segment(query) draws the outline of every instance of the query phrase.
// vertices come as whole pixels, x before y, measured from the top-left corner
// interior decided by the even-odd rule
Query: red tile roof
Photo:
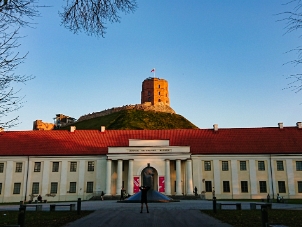
[[[0,155],[77,155],[98,155],[107,154],[109,147],[125,147],[129,146],[129,139],[135,139],[150,140],[154,139],[159,140],[163,139],[170,140],[170,146],[190,146],[191,154],[302,154],[302,129],[295,127],[285,127],[282,129],[276,128],[242,128],[220,129],[216,132],[211,129],[186,129],[164,130],[107,130],[103,133],[97,130],[77,130],[73,133],[61,130],[45,131],[8,131],[0,132]]]

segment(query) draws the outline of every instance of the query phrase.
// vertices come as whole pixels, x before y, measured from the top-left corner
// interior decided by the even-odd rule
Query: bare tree
[[[24,83],[32,78],[31,76],[27,76],[15,74],[16,68],[23,62],[27,54],[21,55],[17,51],[19,45],[17,40],[21,38],[18,34],[20,27],[28,26],[31,24],[28,20],[38,15],[38,11],[36,9],[34,0],[0,0],[0,123],[0,127],[9,128],[15,126],[18,122],[18,115],[7,121],[1,121],[1,120],[10,113],[19,109],[22,105],[23,97],[18,96],[19,90],[14,90],[14,83]]]
[[[63,13],[59,13],[62,19],[62,24],[67,28],[73,32],[76,33],[83,31],[89,35],[104,36],[106,28],[105,26],[106,22],[120,22],[119,12],[129,13],[135,11],[136,7],[136,0],[67,0],[67,5],[63,9]]]
[[[302,1],[300,0],[293,0],[288,2],[287,1],[286,5],[295,4],[295,5],[291,11],[287,11],[280,14],[284,16],[286,16],[280,21],[285,21],[286,25],[285,27],[286,31],[285,34],[298,31],[302,28]],[[288,85],[287,89],[290,89],[297,93],[301,91],[302,89],[302,73],[294,73],[296,74],[291,74],[286,77],[292,82],[287,83],[289,84]],[[291,64],[295,67],[299,66],[302,62],[302,46],[298,46],[288,51],[289,52],[293,52],[297,55],[296,59],[290,61],[285,64]]]
[[[15,73],[16,68],[25,60],[27,54],[21,55],[16,51],[19,47],[18,40],[21,38],[18,34],[20,28],[26,26],[32,26],[31,22],[35,17],[39,15],[37,2],[39,0],[0,0],[0,122],[0,127],[12,127],[17,124],[18,116],[4,123],[1,119],[10,113],[19,109],[22,105],[23,97],[20,97],[18,92],[14,88],[14,83],[24,83],[32,78],[31,76],[17,75]],[[70,30],[75,33],[82,31],[89,35],[104,36],[106,28],[105,26],[106,22],[119,22],[120,18],[118,14],[120,12],[128,13],[133,12],[136,8],[136,0],[66,0],[67,4],[63,9],[63,13],[60,13],[63,25]]]

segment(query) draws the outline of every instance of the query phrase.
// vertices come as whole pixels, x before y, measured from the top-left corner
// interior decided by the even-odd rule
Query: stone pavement
[[[72,223],[67,224],[66,227],[82,227],[86,226],[93,227],[99,227],[103,226],[110,227],[117,227],[115,226],[124,227],[167,227],[171,226],[176,227],[198,227],[196,226],[212,227],[216,226],[223,227],[231,227],[231,225],[224,223],[205,214],[200,211],[201,205],[201,201],[186,201],[166,203],[149,203],[149,213],[146,212],[146,209],[144,205],[143,213],[140,213],[140,203],[118,203],[115,201],[102,201],[98,203],[99,209],[87,216]],[[82,205],[86,206],[84,202]],[[206,206],[211,204],[210,202]],[[90,205],[96,205],[95,203]]]
[[[115,201],[91,201],[82,203],[82,208],[88,210],[92,208],[97,211],[85,217],[67,225],[64,227],[85,227],[83,226],[96,227],[104,226],[113,227],[117,226],[149,227],[167,227],[171,226],[176,227],[198,227],[196,226],[212,227],[216,226],[223,227],[231,227],[231,225],[224,223],[201,212],[201,210],[208,210],[212,209],[212,201],[200,200],[181,200],[180,202],[162,203],[148,203],[150,213],[146,213],[145,206],[142,215],[140,212],[140,203],[119,203]],[[273,209],[302,209],[302,205],[290,204],[277,204],[273,203]],[[250,202],[242,202],[242,209],[250,209]],[[234,206],[226,207],[223,209],[235,209]],[[224,203],[235,203],[237,202],[218,201]]]
[[[170,226],[177,227],[187,226],[190,227],[200,226],[209,227],[217,226],[226,227],[231,225],[223,223],[201,212],[201,210],[212,210],[212,201],[202,200],[181,200],[180,202],[160,203],[148,203],[150,213],[146,213],[145,206],[142,215],[140,212],[140,203],[119,203],[114,200],[106,200],[104,201],[86,201],[82,202],[82,210],[92,210],[96,211],[87,216],[72,223],[67,224],[66,227],[95,227],[104,226],[113,227],[117,226],[121,227],[125,226],[144,227],[154,227],[152,226],[161,227],[163,226],[168,227]],[[302,210],[302,204],[291,204],[273,203],[273,209],[290,209],[294,210],[297,209]],[[0,205],[0,210],[19,210],[19,205]],[[250,209],[250,202],[241,202],[242,206],[242,209]],[[43,204],[42,211],[49,211],[50,204]],[[57,207],[56,210],[68,210],[68,207]],[[236,201],[218,201],[216,202],[227,203],[236,203]],[[227,206],[223,209],[235,209],[235,206]],[[65,202],[59,204],[66,204],[75,203],[77,202]],[[35,210],[34,206],[26,210]]]

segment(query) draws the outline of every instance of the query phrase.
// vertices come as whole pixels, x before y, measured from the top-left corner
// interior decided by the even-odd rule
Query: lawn
[[[44,227],[63,226],[68,223],[76,220],[89,214],[93,212],[94,211],[81,211],[81,215],[78,215],[76,211],[58,211],[52,212],[42,211],[38,212],[34,211],[26,211],[25,220],[25,226],[28,227],[39,227],[43,226]],[[19,212],[17,211],[0,211],[0,226],[5,225],[16,225],[18,222],[18,216]]]
[[[217,210],[217,213],[215,213],[211,210],[203,210],[201,211],[211,216],[224,222],[232,225],[235,227],[250,227],[261,226],[261,210]],[[268,210],[268,219],[270,224],[282,224],[286,226],[293,227],[302,227],[302,210]]]

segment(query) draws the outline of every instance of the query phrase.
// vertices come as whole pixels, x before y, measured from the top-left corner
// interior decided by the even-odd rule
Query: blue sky
[[[296,122],[302,121],[302,93],[296,93],[286,88],[290,81],[286,79],[286,75],[299,72],[300,66],[294,67],[285,63],[295,58],[295,54],[285,52],[300,45],[299,33],[284,34],[285,22],[276,22],[283,17],[276,14],[293,8],[293,5],[284,5],[287,0],[190,0],[164,1],[160,0],[146,1],[138,0],[138,8],[134,14],[121,15],[121,23],[107,24],[106,38],[99,38],[82,33],[74,34],[61,26],[58,12],[66,1],[55,1],[53,7],[41,9],[41,16],[35,19],[35,28],[22,29],[21,34],[27,36],[21,40],[20,53],[29,52],[26,62],[17,69],[16,73],[36,76],[34,80],[14,87],[22,89],[19,95],[26,95],[24,108],[10,114],[9,119],[20,115],[20,124],[10,130],[31,130],[33,121],[39,119],[45,122],[53,122],[53,117],[59,113],[78,118],[82,115],[114,107],[140,103],[141,84],[144,79],[153,75],[150,70],[156,67],[156,77],[168,79],[171,106],[177,113],[182,115],[200,128],[210,128],[216,123],[221,128],[276,127],[279,122],[283,122],[285,126],[294,126]],[[39,2],[48,5],[49,1],[44,0]]]

